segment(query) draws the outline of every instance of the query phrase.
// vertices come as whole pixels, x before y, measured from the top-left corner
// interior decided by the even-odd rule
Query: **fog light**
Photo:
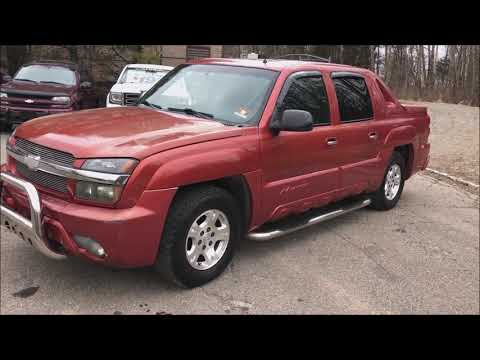
[[[98,257],[105,257],[106,253],[104,249],[97,242],[92,239],[88,237],[78,235],[74,235],[74,239],[78,246],[86,250],[90,253]]]

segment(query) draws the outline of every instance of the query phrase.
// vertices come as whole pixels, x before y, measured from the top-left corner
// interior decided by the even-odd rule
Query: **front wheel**
[[[232,259],[235,245],[240,236],[240,219],[235,201],[231,194],[222,188],[210,186],[203,186],[184,190],[176,197],[169,212],[160,244],[159,252],[154,267],[162,277],[181,286],[190,288],[202,285],[212,280],[221,274]]]
[[[398,152],[393,152],[392,157],[387,167],[382,184],[371,197],[372,200],[371,207],[378,210],[388,210],[394,207],[399,200],[404,187],[405,177],[405,161],[402,155]]]

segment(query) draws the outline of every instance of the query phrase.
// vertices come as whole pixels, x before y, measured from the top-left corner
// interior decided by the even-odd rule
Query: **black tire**
[[[372,204],[369,206],[377,210],[389,210],[395,207],[401,196],[403,189],[405,181],[405,174],[406,176],[405,167],[405,160],[402,155],[398,151],[394,151],[391,158],[389,163],[385,171],[384,178],[380,187],[371,196]],[[389,170],[395,163],[400,167],[401,173],[400,187],[399,187],[398,191],[393,199],[388,199],[385,192],[385,184],[387,180],[387,175]]]
[[[199,186],[181,191],[176,197],[170,209],[165,225],[154,269],[166,280],[182,287],[191,288],[205,284],[220,275],[228,265],[233,257],[235,246],[241,235],[241,219],[237,205],[232,195],[224,189],[212,186]],[[223,212],[226,216],[230,225],[230,238],[225,251],[218,262],[209,269],[201,270],[196,269],[188,262],[185,250],[188,231],[194,222],[202,213],[212,209],[217,209]]]

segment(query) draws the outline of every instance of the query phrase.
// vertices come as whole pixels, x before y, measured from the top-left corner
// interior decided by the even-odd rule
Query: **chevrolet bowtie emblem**
[[[40,162],[40,156],[28,155],[24,156],[25,164],[30,170],[37,170]]]
[[[25,102],[30,104],[34,102],[34,100],[28,99],[26,99]]]

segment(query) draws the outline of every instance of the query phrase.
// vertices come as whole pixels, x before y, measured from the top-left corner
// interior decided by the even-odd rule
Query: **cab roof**
[[[298,68],[309,68],[328,71],[354,71],[360,73],[370,72],[368,69],[361,68],[348,65],[324,62],[304,61],[292,60],[260,59],[256,60],[246,59],[224,58],[206,58],[190,61],[187,63],[204,64],[209,64],[226,65],[247,67],[260,68],[277,71],[280,71]]]

